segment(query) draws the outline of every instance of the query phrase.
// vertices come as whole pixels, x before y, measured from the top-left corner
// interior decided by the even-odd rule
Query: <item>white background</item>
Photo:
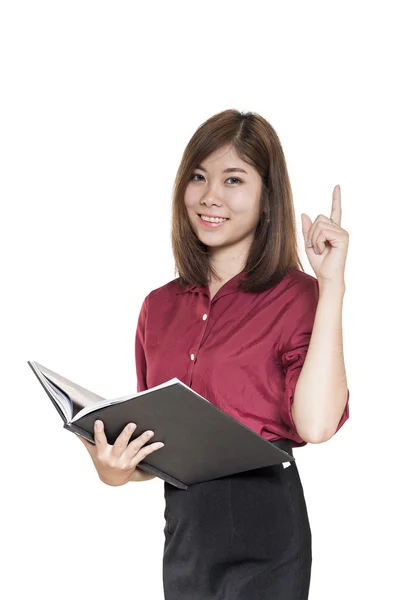
[[[409,247],[410,213],[409,21],[405,18],[407,2],[205,2],[55,2],[1,2],[0,16],[1,104],[1,350],[2,456],[1,479],[2,596],[6,598],[141,598],[162,599],[163,483],[160,479],[113,488],[100,482],[83,444],[63,428],[60,419],[26,362],[33,359],[104,397],[122,396],[135,391],[134,338],[138,314],[145,295],[176,277],[170,242],[171,189],[184,148],[197,127],[215,113],[228,108],[257,112],[270,121],[283,143],[293,190],[301,256],[307,271],[313,275],[302,242],[300,215],[330,214],[333,185],[342,185],[342,225],[350,234],[343,315],[345,362],[351,396],[349,421],[329,442],[297,449],[295,453],[304,487],[313,533],[313,561],[310,600],[409,598],[409,466],[410,392]]]

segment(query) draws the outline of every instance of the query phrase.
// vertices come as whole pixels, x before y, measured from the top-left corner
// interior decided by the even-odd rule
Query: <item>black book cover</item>
[[[163,442],[165,446],[148,455],[137,467],[152,473],[182,490],[191,485],[249,470],[296,460],[293,456],[256,433],[249,428],[215,406],[176,378],[150,389],[122,398],[107,400],[33,361],[27,361],[39,381],[62,418],[64,428],[80,435],[94,444],[94,423],[96,419],[102,420],[108,443],[112,445],[129,421],[138,424],[129,441],[131,441],[150,428],[155,433],[147,443]]]

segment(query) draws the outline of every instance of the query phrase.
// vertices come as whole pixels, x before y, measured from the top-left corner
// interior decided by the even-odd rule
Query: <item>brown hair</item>
[[[283,150],[278,136],[272,126],[261,116],[252,112],[243,113],[234,109],[229,109],[212,116],[197,129],[185,148],[173,187],[171,240],[175,263],[175,271],[179,273],[179,282],[182,286],[191,285],[207,285],[210,274],[217,275],[211,265],[207,246],[200,241],[190,223],[184,202],[184,194],[190,177],[199,164],[212,152],[228,144],[233,148],[240,158],[255,168],[262,177],[261,214],[249,252],[244,270],[248,276],[239,282],[241,289],[253,292],[265,291],[277,283],[293,268],[304,270],[298,255],[294,207],[291,187]]]

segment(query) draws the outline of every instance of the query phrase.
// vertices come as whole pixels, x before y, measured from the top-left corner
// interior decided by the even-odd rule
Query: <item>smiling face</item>
[[[260,218],[260,198],[262,186],[262,180],[256,169],[239,158],[237,154],[231,146],[225,146],[207,156],[192,174],[185,191],[184,200],[190,222],[200,241],[216,251],[220,248],[228,248],[238,250],[238,254],[246,254],[252,242],[256,228]],[[217,222],[213,217],[220,217],[226,219],[221,222]],[[200,216],[208,217],[207,221]]]

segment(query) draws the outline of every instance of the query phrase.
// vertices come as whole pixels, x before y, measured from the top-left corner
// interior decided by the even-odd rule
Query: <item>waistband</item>
[[[278,439],[280,440],[276,440],[270,441],[270,443],[277,446],[288,453],[292,456],[294,457],[291,440],[287,439]]]

